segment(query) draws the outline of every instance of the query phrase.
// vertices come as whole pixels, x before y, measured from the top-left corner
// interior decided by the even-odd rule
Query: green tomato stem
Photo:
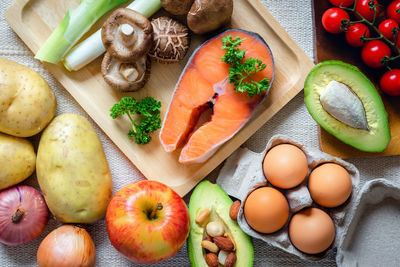
[[[369,38],[364,37],[363,39],[366,40],[377,40],[381,39],[387,43],[398,55],[400,54],[400,50],[396,45],[395,43],[391,41],[383,35],[375,25],[375,21],[377,12],[376,6],[375,5],[374,12],[374,18],[373,22],[370,21],[366,19],[357,11],[356,10],[357,0],[355,0],[353,7],[354,8],[340,7],[344,10],[346,10],[352,12],[361,19],[357,21],[349,21],[348,23],[349,25],[357,23],[364,23],[370,27],[378,36],[379,37]]]

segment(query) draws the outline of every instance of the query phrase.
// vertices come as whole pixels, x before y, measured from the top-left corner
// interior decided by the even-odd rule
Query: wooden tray
[[[384,70],[371,69],[365,66],[361,59],[361,49],[352,47],[345,42],[344,34],[338,35],[329,34],[324,29],[321,22],[322,15],[328,8],[332,7],[328,0],[313,0],[314,28],[315,61],[318,63],[327,60],[336,59],[344,61],[357,66],[370,78],[379,90],[379,82]],[[362,152],[342,142],[321,128],[319,126],[319,137],[321,150],[332,155],[343,158],[353,158],[400,155],[400,97],[391,97],[381,94],[384,103],[389,117],[389,121],[391,128],[391,141],[386,150],[380,153],[372,153]]]
[[[177,80],[186,62],[171,65],[153,64],[151,78],[146,87],[139,92],[126,94],[119,93],[111,89],[104,81],[100,72],[100,58],[78,72],[68,72],[61,66],[45,64],[48,69],[122,151],[143,174],[148,179],[160,181],[170,186],[182,196],[188,192],[202,179],[232,153],[296,95],[302,90],[306,75],[314,65],[309,58],[298,46],[258,0],[235,0],[232,27],[258,32],[268,43],[275,58],[276,70],[274,84],[268,97],[250,122],[233,138],[219,149],[208,161],[202,164],[188,165],[183,165],[178,162],[179,151],[169,154],[164,151],[158,139],[158,132],[154,134],[152,142],[144,146],[137,145],[128,138],[126,134],[130,126],[129,120],[112,120],[109,115],[109,109],[124,96],[133,96],[139,98],[150,96],[162,101],[161,115],[164,116]],[[18,0],[6,11],[6,19],[13,29],[34,53],[38,50],[61,20],[69,7],[78,6],[79,0]],[[206,39],[194,35],[191,47],[191,51]],[[92,32],[100,27],[102,20],[94,26]]]

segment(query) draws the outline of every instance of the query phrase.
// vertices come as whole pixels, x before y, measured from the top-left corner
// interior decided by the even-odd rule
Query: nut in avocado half
[[[214,238],[206,234],[212,229],[205,229],[210,227],[206,226],[211,222],[217,222],[216,225],[222,224],[224,232],[230,235],[235,244],[235,251],[226,253],[236,254],[236,261],[235,266],[246,267],[253,267],[254,251],[252,242],[250,237],[242,231],[237,222],[231,219],[229,215],[230,208],[233,202],[227,194],[222,189],[219,185],[210,183],[209,181],[203,181],[195,188],[190,199],[189,206],[189,210],[191,222],[191,226],[188,241],[188,250],[189,258],[192,267],[208,267],[206,260],[206,253],[211,254],[202,247],[202,243],[212,244]],[[223,251],[219,243],[215,242],[218,244],[214,253],[219,254],[218,250]],[[206,236],[210,240],[203,241]],[[207,209],[211,213],[205,212]],[[205,213],[207,218],[204,220]],[[220,259],[222,255],[218,255]],[[215,233],[215,236],[220,235]]]
[[[380,96],[372,82],[356,67],[341,61],[332,60],[320,63],[313,68],[306,79],[304,90],[306,107],[316,122],[327,131],[343,142],[365,152],[380,152],[385,150],[390,140],[390,129],[387,114],[384,105]]]

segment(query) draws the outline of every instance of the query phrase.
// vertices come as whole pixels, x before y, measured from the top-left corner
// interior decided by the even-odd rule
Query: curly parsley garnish
[[[268,90],[270,84],[270,80],[266,78],[260,81],[254,81],[251,77],[257,73],[265,69],[266,65],[261,60],[254,58],[249,58],[243,62],[245,55],[245,50],[240,50],[238,47],[244,39],[242,39],[238,36],[233,39],[231,35],[222,38],[223,46],[221,47],[227,51],[220,60],[230,65],[229,70],[229,82],[235,85],[234,90],[240,92],[247,93],[249,97],[253,97],[255,95],[261,95],[264,91]]]
[[[128,131],[128,136],[134,139],[137,144],[146,144],[150,142],[151,138],[150,133],[160,128],[161,128],[161,121],[160,114],[161,102],[157,101],[151,97],[147,97],[139,101],[132,97],[123,97],[119,103],[114,104],[110,111],[111,111],[110,116],[115,119],[122,115],[126,114],[129,118],[132,124],[132,130]],[[135,118],[132,117],[136,114]]]

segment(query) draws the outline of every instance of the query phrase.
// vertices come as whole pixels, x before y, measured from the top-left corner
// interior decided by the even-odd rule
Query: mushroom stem
[[[121,63],[119,71],[121,75],[122,76],[129,82],[134,82],[140,79],[140,74],[136,67],[132,64],[126,63]]]
[[[104,53],[106,50],[103,45],[101,38],[101,30],[98,31],[72,49],[70,51],[66,56],[63,61],[64,65],[68,71],[76,71],[80,69],[85,66]],[[161,8],[161,4],[160,0],[136,0],[126,7],[140,13],[144,16],[148,18],[151,16]]]
[[[126,36],[128,36],[132,35],[132,34],[134,31],[133,27],[131,25],[127,24],[122,24],[120,28],[121,32]]]

